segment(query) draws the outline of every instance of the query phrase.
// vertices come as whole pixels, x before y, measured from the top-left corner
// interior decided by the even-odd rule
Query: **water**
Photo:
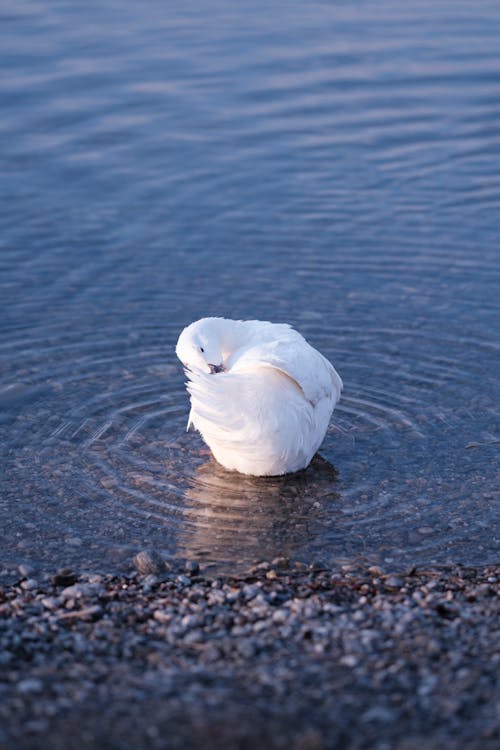
[[[2,466],[0,569],[25,561],[50,569],[62,564],[114,570],[127,566],[132,554],[146,546],[231,571],[275,555],[336,563],[360,558],[397,567],[447,562],[484,563],[498,560],[498,344],[500,197],[500,5],[496,2],[266,3],[252,0],[236,3],[77,3],[28,0],[1,9],[0,387]],[[212,464],[198,435],[184,432],[189,407],[173,346],[181,327],[203,315],[290,321],[335,364],[346,385],[319,458],[306,473],[281,479],[240,479]]]

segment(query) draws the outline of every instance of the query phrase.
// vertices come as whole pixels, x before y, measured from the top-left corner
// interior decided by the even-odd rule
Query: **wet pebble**
[[[93,597],[101,595],[104,591],[104,587],[100,584],[96,583],[77,583],[67,587],[62,590],[59,595],[63,600],[76,599],[80,599],[86,597]]]
[[[35,568],[31,565],[22,563],[18,567],[18,568],[20,575],[26,578],[28,578],[33,575],[34,571],[35,573]]]
[[[404,583],[403,579],[395,575],[391,575],[384,579],[384,584],[387,588],[395,590],[395,589],[399,589],[403,587]]]
[[[164,559],[155,551],[151,551],[143,550],[136,555],[133,559],[134,564],[139,573],[146,575],[153,574],[158,575],[167,571],[169,567]]]
[[[68,568],[60,568],[55,574],[52,578],[52,583],[56,586],[69,586],[76,582],[77,578],[76,573],[72,569]]]
[[[41,600],[43,607],[49,610],[53,610],[57,608],[61,603],[61,598],[49,597],[43,597]]]
[[[143,579],[141,587],[143,593],[147,594],[151,592],[157,586],[159,581],[159,577],[153,574],[149,574]]]
[[[17,691],[22,694],[35,693],[41,693],[43,689],[43,684],[40,679],[34,678],[28,678],[20,681],[17,686]]]
[[[33,590],[38,588],[38,582],[34,579],[27,579],[21,583],[21,588],[25,590]]]
[[[94,620],[100,617],[102,613],[102,607],[98,605],[93,605],[72,611],[71,611],[58,614],[60,618],[66,620],[72,619],[74,620],[78,619],[87,621],[90,620]]]

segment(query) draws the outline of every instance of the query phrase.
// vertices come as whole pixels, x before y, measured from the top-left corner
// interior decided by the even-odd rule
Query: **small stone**
[[[251,574],[254,574],[264,572],[270,568],[270,563],[266,561],[262,561],[251,567],[248,572]]]
[[[35,579],[27,579],[21,583],[21,588],[28,591],[37,589],[39,584],[38,583]]]
[[[143,550],[136,555],[133,559],[134,564],[139,573],[144,574],[142,575],[153,574],[157,575],[165,572],[168,568],[166,562],[156,551],[151,551]]]
[[[18,568],[20,575],[26,578],[29,578],[34,572],[34,567],[28,564],[20,564]]]
[[[77,583],[63,589],[60,593],[61,598],[65,600],[74,599],[79,599],[85,597],[93,597],[98,596],[104,592],[104,588],[101,584],[83,583]]]
[[[403,580],[397,576],[391,575],[384,579],[384,583],[387,588],[395,590],[402,588],[404,584]]]
[[[43,689],[43,683],[37,678],[27,678],[18,682],[17,688],[18,692],[23,694],[36,693],[41,693]]]
[[[261,587],[257,585],[248,584],[242,587],[241,592],[242,596],[245,601],[250,601],[260,594],[262,591]]]
[[[162,610],[157,609],[153,614],[153,618],[158,622],[161,624],[167,624],[171,621],[172,617],[170,614]]]
[[[102,614],[102,608],[98,605],[94,605],[78,610],[74,610],[60,614],[59,617],[60,619],[69,620],[80,619],[86,621],[92,621],[98,619]]]
[[[436,603],[435,609],[438,615],[444,618],[448,619],[452,619],[458,616],[459,612],[458,607],[452,603],[443,601]]]
[[[428,535],[433,533],[434,531],[433,527],[427,526],[422,526],[417,529],[418,533],[422,535]]]
[[[325,569],[325,564],[318,560],[314,560],[309,566],[309,569],[314,572],[321,571]]]
[[[159,580],[158,576],[153,574],[148,574],[145,578],[142,583],[142,591],[145,593],[150,593],[154,587],[158,584]]]
[[[188,575],[197,575],[199,572],[200,568],[198,562],[190,560],[188,560],[185,565],[185,570]]]
[[[374,722],[382,724],[390,724],[394,722],[396,718],[396,713],[392,710],[387,708],[376,706],[374,706],[363,713],[360,720],[365,723]]]
[[[278,625],[283,624],[287,621],[288,617],[288,612],[284,609],[278,609],[273,612],[272,617],[272,621]]]
[[[186,645],[196,644],[204,642],[205,638],[202,630],[192,630],[187,633],[183,639],[183,643]]]
[[[352,668],[357,666],[359,662],[356,656],[352,654],[349,654],[342,656],[338,662],[344,666],[346,666]]]
[[[27,722],[26,723],[26,730],[31,733],[36,734],[34,733],[39,733],[46,732],[49,724],[45,718],[39,718],[37,719],[33,719]]]
[[[44,597],[40,600],[42,604],[45,609],[54,610],[58,607],[59,603],[57,599],[53,597]]]
[[[52,578],[53,585],[58,586],[69,586],[75,583],[77,579],[77,575],[72,569],[68,568],[60,568]]]
[[[243,640],[238,642],[237,641],[236,649],[239,654],[244,658],[251,658],[255,656],[257,652],[257,648],[255,642],[251,640]]]
[[[103,583],[104,578],[103,575],[97,574],[92,574],[88,576],[88,582],[91,583],[95,583],[99,584]]]
[[[301,561],[298,561],[294,562],[294,569],[297,571],[302,571],[300,572],[306,571],[308,567],[307,564]]]
[[[272,566],[281,570],[284,570],[289,568],[290,564],[290,562],[288,558],[283,556],[281,556],[272,560]]]

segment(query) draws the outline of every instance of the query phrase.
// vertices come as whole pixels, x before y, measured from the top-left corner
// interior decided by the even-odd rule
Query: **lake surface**
[[[498,562],[500,139],[500,3],[492,2],[267,3],[263,2],[26,2],[2,6],[0,30],[0,243],[0,386],[1,428],[0,568],[7,572],[23,561],[50,570],[62,564],[109,570],[124,568],[138,549],[149,548],[231,571],[277,555],[336,564],[360,558],[394,567],[452,562]],[[240,478],[215,466],[197,433],[185,433],[189,405],[174,347],[179,331],[190,321],[208,315],[291,322],[335,364],[346,386],[318,459],[307,472],[280,479]]]

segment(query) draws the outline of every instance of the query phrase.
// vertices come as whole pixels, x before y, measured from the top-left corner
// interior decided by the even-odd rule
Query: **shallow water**
[[[498,560],[498,353],[500,190],[500,5],[496,2],[287,3],[274,7],[258,1],[201,3],[71,3],[28,0],[4,12],[1,25],[0,328],[0,394],[3,474],[0,504],[0,570],[23,561],[50,568],[64,564],[119,570],[144,546],[232,570],[278,555],[332,563],[362,558],[395,566],[446,562],[483,563]],[[196,434],[184,432],[189,408],[174,347],[179,330],[191,320],[213,314],[291,322],[337,366],[346,387],[318,459],[306,473],[280,479],[241,479],[216,467]]]

